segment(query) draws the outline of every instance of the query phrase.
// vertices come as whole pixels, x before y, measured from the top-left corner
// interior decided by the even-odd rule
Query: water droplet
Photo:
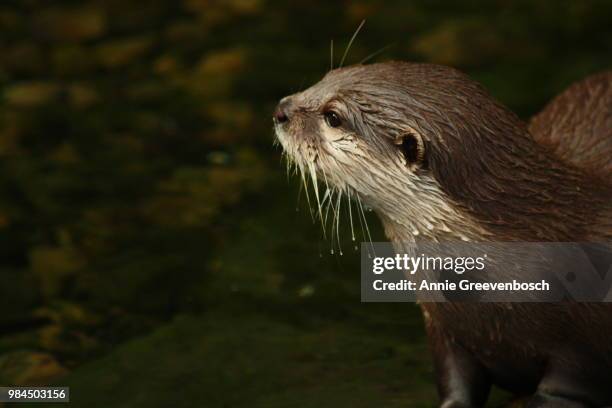
[[[358,247],[356,244],[354,247],[355,252],[356,251],[358,251]]]
[[[332,249],[331,248],[330,252],[333,256],[334,253],[334,250]]]
[[[343,256],[343,252],[341,250],[340,252],[340,256]]]

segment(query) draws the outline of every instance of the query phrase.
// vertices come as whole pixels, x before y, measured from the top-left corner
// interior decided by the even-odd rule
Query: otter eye
[[[326,122],[330,127],[334,128],[339,127],[342,123],[342,122],[339,116],[336,112],[332,111],[325,111],[324,115]]]
[[[423,141],[420,136],[410,132],[408,132],[400,136],[395,142],[395,143],[399,148],[405,160],[407,165],[412,166],[418,165],[423,167],[427,167],[425,156],[425,146]]]

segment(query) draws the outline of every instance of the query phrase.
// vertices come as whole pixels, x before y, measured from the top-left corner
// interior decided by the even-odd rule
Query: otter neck
[[[460,181],[439,172],[435,176],[448,208],[452,211],[450,230],[461,232],[459,239],[477,241],[571,241],[607,239],[611,237],[612,226],[609,221],[612,214],[612,190],[609,186],[567,163],[563,162],[538,143],[526,132],[521,135],[507,140],[518,141],[515,145],[503,150],[501,154],[478,158],[483,162],[478,170]],[[434,229],[434,240],[456,239],[456,234]],[[391,234],[411,237],[406,232],[387,222],[386,227]]]
[[[563,162],[535,141],[527,132],[519,141],[520,146],[514,147],[515,154],[497,158],[495,163],[487,163],[481,175],[473,180],[469,180],[461,186],[444,184],[443,189],[459,210],[469,215],[496,240],[505,241],[513,240],[534,241],[568,241],[591,240],[598,238],[597,226],[603,219],[601,213],[610,214],[612,199],[609,188],[602,183],[569,164]]]
[[[376,212],[383,225],[387,238],[393,242],[413,242],[421,240],[440,241],[450,240],[455,241],[484,241],[489,233],[471,215],[460,209],[445,194],[435,180],[426,174],[417,181],[405,166],[390,164],[387,168],[378,168],[370,174],[368,179],[361,178],[354,188],[361,199]]]
[[[612,216],[612,190],[599,181],[589,177],[579,170],[560,161],[526,134],[520,141],[521,147],[509,150],[517,153],[503,157],[494,157],[495,164],[486,163],[477,176],[460,182],[441,178],[446,175],[420,176],[420,183],[414,183],[405,170],[391,167],[361,195],[368,204],[375,209],[384,227],[386,236],[393,242],[413,242],[421,240],[444,241],[454,240],[473,241],[588,241],[610,238],[612,229],[609,220]],[[385,185],[385,191],[377,191],[375,186]]]

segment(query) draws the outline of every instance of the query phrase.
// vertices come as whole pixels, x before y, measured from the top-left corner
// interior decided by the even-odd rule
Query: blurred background
[[[526,120],[569,83],[612,66],[612,3],[588,1],[473,1],[465,2],[407,1],[308,1],[236,0],[66,1],[4,0],[0,5],[0,383],[4,385],[62,384],[72,387],[72,406],[95,407],[435,407],[433,376],[418,309],[412,304],[360,304],[358,257],[345,224],[342,228],[343,255],[329,253],[332,246],[298,194],[299,179],[287,176],[278,149],[273,147],[271,113],[279,98],[309,86],[330,68],[330,40],[334,40],[336,66],[360,20],[367,20],[346,58],[349,65],[387,46],[373,61],[396,59],[432,62],[457,66],[484,84],[494,95]],[[374,217],[368,217],[374,240],[384,240]]]

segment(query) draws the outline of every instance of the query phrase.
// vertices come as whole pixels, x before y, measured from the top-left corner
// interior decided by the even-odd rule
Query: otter
[[[400,247],[402,242],[435,241],[496,242],[515,241],[538,242],[608,242],[612,239],[612,132],[612,73],[600,74],[570,88],[527,125],[494,98],[481,85],[456,69],[437,65],[402,62],[387,62],[334,69],[310,88],[282,99],[273,116],[276,135],[287,155],[300,169],[308,169],[340,190],[360,199],[375,211],[389,240]],[[422,303],[420,303],[433,356],[441,407],[475,407],[485,405],[492,384],[520,395],[529,395],[527,407],[598,407],[612,405],[612,307],[605,303]]]

